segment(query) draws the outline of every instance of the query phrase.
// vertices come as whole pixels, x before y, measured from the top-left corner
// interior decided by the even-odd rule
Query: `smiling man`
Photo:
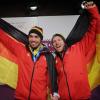
[[[54,66],[52,68],[52,62],[51,64],[52,70],[49,70],[48,65],[48,63],[45,55],[47,55],[51,54],[48,48],[43,44],[42,45],[43,35],[43,31],[41,27],[35,26],[29,31],[28,39],[29,43],[28,45],[28,49],[24,50],[23,51],[23,55],[24,65],[23,66],[20,62],[19,73],[19,75],[18,82],[16,90],[16,100],[47,100],[48,96],[48,88],[51,87],[50,90],[53,90],[50,92],[52,95],[52,100],[58,100],[59,96],[57,92],[57,81]],[[53,87],[51,86],[52,82],[54,82],[53,85]],[[24,55],[28,55],[28,57],[25,57]],[[53,70],[53,75],[49,73],[52,73]],[[24,53],[25,51],[26,53],[26,54]],[[49,62],[51,62],[50,60]]]
[[[58,92],[60,95],[60,100],[89,100],[90,98],[91,93],[88,79],[87,66],[86,54],[87,56],[92,49],[91,48],[91,47],[93,44],[95,48],[96,42],[96,26],[99,19],[100,21],[100,18],[98,10],[95,4],[91,1],[92,2],[86,2],[84,5],[84,10],[85,8],[88,12],[90,18],[89,22],[89,26],[87,31],[85,35],[80,41],[76,43],[69,47],[68,48],[68,44],[65,41],[64,37],[60,34],[54,34],[52,38],[52,44],[55,50],[55,54],[56,66],[58,77]]]

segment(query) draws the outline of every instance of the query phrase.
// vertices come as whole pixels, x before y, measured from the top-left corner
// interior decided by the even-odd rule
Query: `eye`
[[[29,38],[32,38],[32,35],[29,35]]]
[[[39,36],[35,36],[35,38],[39,38]]]
[[[52,44],[53,42],[53,44],[56,43],[56,40],[53,40]]]

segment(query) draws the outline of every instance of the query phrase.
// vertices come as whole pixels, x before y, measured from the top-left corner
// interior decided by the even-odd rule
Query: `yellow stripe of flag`
[[[100,86],[100,34],[97,34],[96,39],[96,54],[93,59],[94,59],[92,63],[92,65],[91,70],[90,70],[88,75],[89,79],[89,83],[90,83],[91,90],[98,86],[99,84]]]
[[[0,57],[0,83],[6,84],[12,87],[12,88],[16,88],[17,84],[18,74],[18,65],[11,61],[1,56]]]

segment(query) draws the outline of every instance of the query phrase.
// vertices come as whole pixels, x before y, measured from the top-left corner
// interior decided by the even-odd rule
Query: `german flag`
[[[89,73],[88,74],[90,86],[92,91],[91,100],[100,100],[100,94],[99,96],[100,92],[100,21],[99,19],[97,23],[96,38],[96,50],[94,54],[93,55],[93,56],[88,64],[89,70],[88,71]]]
[[[13,88],[16,88],[17,82],[18,68],[17,60],[14,54],[10,51],[8,49],[0,40],[0,83],[2,84],[6,84]]]
[[[1,19],[0,20],[0,84],[5,84],[15,89],[17,85],[18,73],[18,57],[17,55],[18,51],[17,51],[19,47],[19,43],[21,45],[27,44],[28,43],[27,36],[22,32],[18,30],[14,27],[8,23]]]

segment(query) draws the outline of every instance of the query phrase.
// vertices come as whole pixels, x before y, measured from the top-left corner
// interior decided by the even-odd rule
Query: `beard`
[[[41,44],[41,41],[39,44],[35,45],[30,44],[30,47],[34,50],[38,48]]]

